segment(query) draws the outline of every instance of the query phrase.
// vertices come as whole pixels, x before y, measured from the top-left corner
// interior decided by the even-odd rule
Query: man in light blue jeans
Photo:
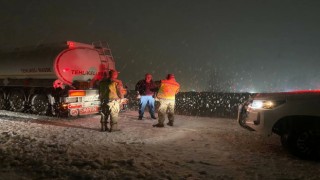
[[[156,119],[155,114],[155,108],[154,103],[155,105],[155,101],[153,97],[154,96],[148,95],[142,95],[140,99],[139,110],[139,119],[142,119],[144,114],[144,111],[147,104],[148,106],[149,112],[152,119]]]
[[[145,79],[139,81],[136,85],[135,90],[137,93],[137,98],[140,99],[139,108],[139,115],[138,119],[141,120],[142,120],[144,113],[145,107],[148,105],[149,112],[152,119],[156,119],[155,114],[155,101],[153,95],[154,97],[155,86],[154,82],[152,80],[152,75],[148,73],[145,75]]]

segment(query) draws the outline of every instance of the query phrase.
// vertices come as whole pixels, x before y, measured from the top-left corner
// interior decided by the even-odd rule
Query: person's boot
[[[156,123],[158,124],[154,124],[153,127],[156,127],[161,128],[165,126],[162,124]]]
[[[101,123],[101,131],[105,131],[105,128],[104,123]]]
[[[101,121],[100,119],[101,127],[101,131],[106,131],[105,126],[105,122],[104,124],[105,120],[104,117],[105,119],[105,117],[103,113],[101,113]]]
[[[174,122],[170,121],[166,124],[169,126],[173,126],[173,123]]]
[[[109,131],[108,122],[106,122],[105,125],[105,131]]]
[[[152,120],[153,119],[158,119],[154,116],[156,115],[151,115]]]
[[[143,118],[144,117],[140,116],[139,115],[138,120],[142,120]]]
[[[118,124],[115,124],[111,125],[109,132],[113,132],[120,131],[119,127],[118,129]]]

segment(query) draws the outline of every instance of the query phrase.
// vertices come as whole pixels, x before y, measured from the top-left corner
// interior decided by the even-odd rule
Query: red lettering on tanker
[[[46,72],[52,72],[51,68],[49,67],[39,67],[37,68],[21,68],[21,72],[24,73],[31,73]]]
[[[99,107],[95,106],[96,107],[88,107],[80,109],[79,110],[79,114],[89,114],[98,113],[99,111]]]
[[[69,104],[68,107],[69,109],[76,108],[81,108],[83,106],[80,104]]]

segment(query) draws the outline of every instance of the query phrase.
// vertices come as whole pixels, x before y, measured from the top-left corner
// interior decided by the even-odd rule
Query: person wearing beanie
[[[152,119],[156,119],[155,114],[155,101],[154,96],[155,92],[155,84],[152,79],[152,75],[150,73],[146,73],[145,75],[145,79],[141,80],[137,83],[135,87],[135,91],[137,92],[137,99],[139,99],[140,100],[139,105],[139,115],[138,120],[142,120],[143,119],[145,107],[148,105],[149,112]]]

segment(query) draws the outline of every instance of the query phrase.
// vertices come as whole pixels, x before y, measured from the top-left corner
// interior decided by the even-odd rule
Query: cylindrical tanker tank
[[[98,81],[111,69],[115,69],[115,65],[109,45],[101,42],[88,44],[71,41],[62,43],[49,44],[31,47],[25,47],[5,52],[0,50],[0,109],[41,114],[76,116],[81,115],[99,113],[100,103],[98,87]]]
[[[79,47],[69,46],[65,45],[52,45],[42,46],[35,48],[30,48],[18,50],[8,53],[0,53],[0,60],[2,65],[0,67],[0,79],[6,80],[6,83],[0,82],[0,84],[12,84],[17,85],[19,79],[28,79],[39,80],[39,85],[35,82],[33,82],[33,86],[43,86],[43,80],[47,80],[52,79],[52,82],[46,84],[51,86],[54,80],[58,80],[67,85],[72,85],[72,83],[76,81],[83,82],[87,82],[94,81],[101,78],[104,71],[115,68],[114,65],[113,59],[105,55],[100,51],[89,45],[86,47],[81,46]]]
[[[16,79],[24,79],[28,78],[45,79],[53,79],[57,78],[53,69],[53,64],[57,55],[65,48],[61,47],[41,47],[33,48],[29,48],[17,49],[11,52],[0,53],[0,59],[1,63],[0,70],[0,78],[3,79],[9,78]]]
[[[54,70],[57,77],[64,83],[70,85],[75,81],[79,81],[82,82],[86,81],[90,81],[94,79],[100,79],[105,68],[101,62],[99,54],[97,50],[88,48],[84,48],[80,47],[81,48],[77,48],[69,49],[65,50],[58,55],[54,62]]]

